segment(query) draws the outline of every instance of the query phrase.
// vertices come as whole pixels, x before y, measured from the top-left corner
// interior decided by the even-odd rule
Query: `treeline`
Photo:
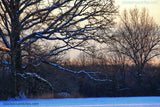
[[[96,61],[94,62],[94,66],[92,62],[90,64],[82,65],[80,61],[73,61],[65,60],[63,64],[66,68],[71,69],[77,71],[84,70],[88,72],[96,72],[98,73],[94,74],[91,75],[95,78],[113,80],[111,81],[96,81],[91,79],[86,75],[82,73],[83,74],[75,74],[61,70],[58,69],[46,64],[41,64],[40,66],[36,67],[35,67],[31,65],[27,70],[29,72],[35,72],[39,75],[47,80],[52,84],[54,88],[54,92],[52,91],[48,85],[43,82],[38,80],[35,78],[28,79],[26,80],[19,78],[22,83],[20,86],[23,91],[27,97],[28,98],[61,98],[70,97],[74,98],[85,97],[111,97],[134,96],[159,96],[160,94],[160,77],[159,79],[160,73],[160,66],[155,66],[151,64],[147,64],[144,68],[142,80],[141,87],[139,87],[138,80],[136,72],[136,66],[127,63],[123,65],[114,63],[116,64],[100,63]],[[10,98],[13,91],[12,79],[11,72],[7,72],[1,71],[0,77],[1,87],[0,85],[1,96],[1,100],[7,99]],[[62,94],[61,96],[61,93],[65,93],[64,95]]]
[[[109,59],[108,63],[101,63],[100,62],[100,58],[98,62],[96,61],[93,63],[91,60],[90,64],[83,65],[82,66],[81,61],[74,61],[70,63],[69,67],[76,70],[80,70],[83,69],[89,72],[100,72],[95,75],[92,75],[96,78],[104,79],[105,78],[112,80],[113,81],[109,81],[101,82],[91,80],[83,75],[81,79],[80,92],[83,95],[87,97],[98,97],[113,96],[111,97],[120,96],[150,96],[155,95],[159,96],[160,94],[160,78],[159,80],[160,72],[160,66],[149,63],[146,64],[143,70],[142,78],[141,82],[143,83],[139,84],[139,78],[137,78],[137,73],[136,71],[137,69],[135,65],[129,61],[124,63],[118,63],[118,59],[114,64],[114,58],[111,64],[109,61],[111,62],[111,59]],[[102,59],[102,62],[105,60],[103,59]]]

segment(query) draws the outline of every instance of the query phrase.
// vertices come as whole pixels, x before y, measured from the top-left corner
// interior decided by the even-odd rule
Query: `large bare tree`
[[[125,9],[120,17],[121,19],[120,26],[117,31],[115,35],[111,37],[112,40],[111,51],[127,56],[130,60],[132,60],[135,65],[137,73],[137,79],[140,86],[142,82],[143,71],[145,64],[150,60],[154,58],[159,55],[160,55],[159,46],[160,48],[160,37],[159,28],[151,16],[149,16],[148,10],[144,8],[141,10],[137,8],[133,8],[135,9],[126,10]]]
[[[94,37],[92,34],[98,29],[105,29],[112,25],[113,20],[113,16],[116,12],[116,8],[113,0],[0,0],[0,31],[1,41],[3,46],[10,50],[7,54],[9,54],[11,60],[7,62],[4,58],[0,61],[4,64],[8,64],[13,75],[14,76],[18,75],[24,78],[34,76],[40,78],[37,74],[25,73],[23,71],[27,65],[23,65],[22,57],[27,57],[30,55],[25,53],[26,49],[34,43],[43,44],[43,42],[57,43],[58,42],[61,44],[51,49],[46,53],[40,56],[31,56],[32,60],[29,64],[33,64],[39,62],[44,62],[65,70],[72,72],[72,70],[69,70],[47,60],[51,56],[56,55],[67,50],[71,49],[75,49],[82,50],[79,46],[85,41]],[[73,72],[76,73],[82,73],[80,72]],[[42,80],[46,82],[43,78]]]

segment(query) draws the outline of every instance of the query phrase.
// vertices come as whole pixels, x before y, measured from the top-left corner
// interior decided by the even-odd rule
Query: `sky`
[[[158,24],[160,25],[160,0],[115,0],[116,5],[120,6],[119,7],[120,12],[125,9],[130,9],[135,7],[135,6],[139,8],[143,8],[144,7],[148,9],[149,11],[150,16],[152,16],[155,20],[157,23]]]
[[[124,9],[131,9],[135,7],[136,6],[138,8],[144,8],[144,7],[148,9],[150,16],[152,16],[156,22],[156,23],[160,25],[160,0],[115,0],[115,3],[118,7],[119,5],[119,9],[121,13]],[[76,50],[70,52],[72,53],[69,55],[69,57],[74,59],[75,58],[76,58],[79,53],[79,51],[74,51]]]

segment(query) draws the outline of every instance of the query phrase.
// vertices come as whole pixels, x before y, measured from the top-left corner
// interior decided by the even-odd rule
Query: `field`
[[[34,107],[136,107],[160,107],[160,97],[106,97],[102,98],[87,98],[69,99],[37,99],[31,100],[33,99],[28,99],[16,101],[0,101],[0,107]]]

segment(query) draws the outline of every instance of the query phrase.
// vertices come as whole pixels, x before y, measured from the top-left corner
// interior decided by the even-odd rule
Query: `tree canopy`
[[[81,45],[87,40],[95,38],[94,33],[99,29],[107,29],[113,24],[114,14],[118,11],[114,4],[114,0],[0,0],[0,33],[1,39],[0,39],[2,46],[8,48],[10,51],[6,53],[10,56],[10,60],[6,62],[5,58],[2,58],[1,61],[3,64],[7,64],[10,68],[10,69],[14,76],[18,74],[22,77],[29,74],[29,76],[34,76],[40,78],[34,74],[32,75],[28,73],[24,74],[23,69],[25,69],[29,64],[33,64],[39,62],[45,62],[52,65],[64,69],[58,65],[47,61],[52,56],[57,55],[67,50],[71,49],[75,49],[82,50]],[[31,50],[33,48],[38,52],[32,45],[36,42],[38,47],[40,43],[41,44],[45,45],[45,42],[49,42],[53,44],[60,43],[59,45],[53,46],[50,50],[45,52],[45,53],[38,56],[34,54],[30,54],[26,51],[29,46]],[[24,64],[22,58],[30,56],[33,58],[26,64]]]

